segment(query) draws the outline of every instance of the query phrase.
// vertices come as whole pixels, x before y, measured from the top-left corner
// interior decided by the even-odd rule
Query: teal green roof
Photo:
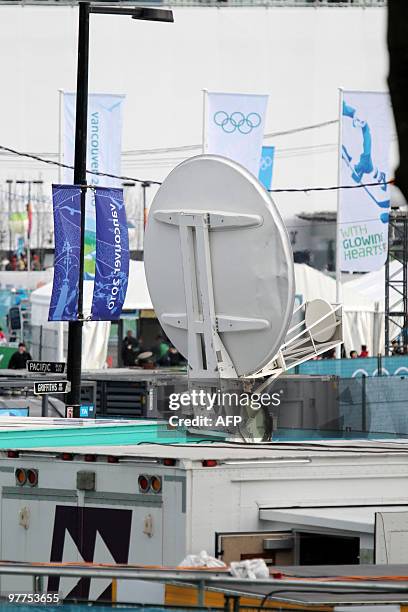
[[[200,435],[191,433],[181,428],[169,429],[167,424],[153,421],[131,422],[99,421],[83,422],[71,425],[61,419],[61,426],[58,421],[49,422],[49,419],[33,419],[34,423],[30,427],[29,420],[13,420],[9,427],[3,420],[0,425],[0,449],[7,449],[80,446],[112,446],[135,445],[142,443],[173,444],[187,443],[192,444],[207,441],[222,441],[226,437],[219,433]],[[45,422],[43,427],[41,421]]]

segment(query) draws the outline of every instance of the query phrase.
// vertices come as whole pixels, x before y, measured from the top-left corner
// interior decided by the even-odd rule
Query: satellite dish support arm
[[[164,220],[163,215],[158,211],[159,220],[177,225],[179,230],[186,301],[186,313],[178,315],[169,315],[163,314],[163,321],[174,325],[177,318],[178,327],[184,327],[187,323],[188,343],[188,358],[191,378],[237,378],[235,368],[229,355],[218,333],[218,324],[215,309],[212,274],[209,238],[209,214],[205,212],[172,213],[169,219]]]

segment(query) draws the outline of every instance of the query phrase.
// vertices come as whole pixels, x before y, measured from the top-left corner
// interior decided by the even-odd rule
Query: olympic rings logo
[[[267,170],[267,168],[271,167],[273,162],[272,158],[269,156],[265,156],[267,157],[262,157],[260,163],[260,169],[263,171]]]
[[[254,129],[258,128],[261,123],[261,117],[257,112],[252,112],[245,116],[242,112],[234,112],[230,115],[224,111],[219,111],[215,113],[213,118],[216,125],[222,128],[223,131],[227,133],[232,133],[238,130],[242,134],[249,134]]]

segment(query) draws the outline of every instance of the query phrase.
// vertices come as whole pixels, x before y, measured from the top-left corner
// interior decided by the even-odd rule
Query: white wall
[[[388,61],[385,41],[386,13],[382,8],[260,8],[174,8],[175,24],[137,22],[126,17],[91,16],[90,90],[123,93],[127,95],[123,141],[123,174],[147,179],[162,180],[174,165],[193,152],[163,153],[144,155],[129,154],[128,151],[195,144],[201,141],[202,88],[213,90],[270,93],[266,132],[272,132],[334,119],[338,116],[337,86],[353,89],[385,90]],[[75,90],[77,9],[65,7],[1,7],[0,12],[0,56],[2,60],[2,94],[0,98],[0,144],[49,156],[58,150],[58,89]],[[269,139],[277,148],[274,187],[295,187],[336,184],[337,180],[337,125],[303,133]],[[277,204],[286,218],[301,210],[334,209],[336,194],[323,194],[285,194],[276,196]],[[47,180],[57,180],[57,171],[37,163],[0,155],[0,189],[5,178],[29,178],[41,174]]]

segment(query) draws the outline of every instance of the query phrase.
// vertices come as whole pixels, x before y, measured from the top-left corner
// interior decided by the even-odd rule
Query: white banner
[[[104,94],[89,94],[88,99],[87,161],[87,169],[95,171],[121,175],[121,146],[123,106],[124,95]],[[63,133],[64,137],[64,164],[74,165],[75,128],[76,106],[76,93],[64,93]],[[121,187],[121,180],[89,174],[87,178],[87,183],[107,187]],[[73,184],[73,170],[64,169],[64,184]]]
[[[343,91],[340,106],[341,110],[340,167],[339,178],[340,184],[356,187],[352,189],[341,189],[338,193],[338,221],[337,230],[340,266],[342,271],[363,272],[378,270],[384,263],[387,257],[388,245],[388,221],[390,202],[389,184],[389,153],[391,140],[392,120],[391,102],[388,93]]]
[[[204,141],[203,145],[204,153],[214,154],[226,157],[238,162],[258,178],[264,132],[268,95],[232,94],[208,92],[206,96],[204,135]]]
[[[87,169],[98,172],[104,172],[117,175],[121,175],[121,145],[124,95],[108,94],[89,94],[88,99],[87,159]],[[64,163],[68,165],[74,165],[76,102],[76,94],[63,92],[63,149]],[[95,271],[96,226],[93,191],[88,190],[86,202],[85,263],[84,277],[88,280],[93,279]],[[88,184],[105,187],[121,187],[123,181],[116,179],[87,173],[87,180]],[[64,169],[63,183],[68,184],[73,184],[73,170]]]

